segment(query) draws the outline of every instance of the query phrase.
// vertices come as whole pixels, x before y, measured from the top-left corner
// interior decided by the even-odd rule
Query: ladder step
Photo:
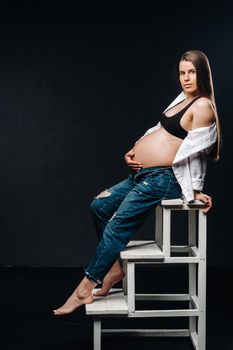
[[[195,200],[189,203],[185,201],[180,198],[176,199],[172,199],[162,200],[160,205],[165,208],[176,209],[180,208],[184,209],[189,210],[192,208],[196,208],[196,209],[205,207],[206,205],[206,204],[198,200]]]
[[[137,310],[128,314],[128,317],[133,318],[138,318],[157,317],[182,317],[199,316],[200,312],[199,313],[199,309],[173,309],[169,310],[168,309],[164,310]]]
[[[135,329],[103,329],[101,330],[102,334],[107,335],[112,335],[123,336],[127,335],[128,338],[128,336],[132,336],[151,337],[149,336],[156,337],[189,337],[190,335],[189,329],[139,329],[133,328]]]
[[[156,241],[130,241],[123,251],[121,251],[120,255],[122,259],[129,259],[127,260],[134,259],[134,260],[141,259],[149,259],[162,260],[164,259],[164,255],[161,250],[155,242]]]
[[[112,288],[107,296],[94,296],[94,303],[85,305],[87,315],[99,315],[104,314],[108,315],[121,314],[128,314],[128,308],[125,295],[124,294],[122,290],[123,289],[116,288]],[[95,292],[101,289],[97,288],[92,291]]]
[[[184,201],[180,198],[175,198],[177,199],[172,199],[162,200],[161,202],[161,206],[165,206],[163,207],[169,206],[182,207],[184,203]]]

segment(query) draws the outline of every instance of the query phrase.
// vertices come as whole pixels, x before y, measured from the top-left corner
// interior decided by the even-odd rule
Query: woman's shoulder
[[[201,97],[200,97],[195,101],[193,105],[200,109],[204,109],[208,110],[209,108],[213,109],[213,101],[209,98],[203,96]]]
[[[214,114],[215,116],[213,104],[212,100],[206,97],[200,97],[194,102],[193,107],[193,120],[195,123],[196,124],[201,126],[210,125],[214,120]]]

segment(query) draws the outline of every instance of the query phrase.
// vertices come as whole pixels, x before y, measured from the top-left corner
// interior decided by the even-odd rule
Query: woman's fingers
[[[143,167],[142,166],[140,163],[136,163],[135,161],[135,163],[129,162],[127,162],[127,165],[134,170],[139,170]]]
[[[131,161],[131,162],[128,163],[129,166],[133,166],[140,167],[141,165],[141,163]]]
[[[210,196],[203,194],[202,195],[202,200],[207,206],[206,208],[201,211],[205,214],[211,209],[212,205],[212,198]]]
[[[126,153],[125,158],[125,160],[128,166],[134,170],[137,171],[139,171],[142,167],[141,163],[137,161],[134,161],[133,159],[135,155],[134,151],[132,148],[130,151]]]
[[[140,163],[136,162],[130,162],[126,164],[132,169],[136,171],[138,171],[142,169],[142,165]]]
[[[141,163],[137,161],[134,161],[130,158],[126,158],[126,162],[128,166],[135,166],[140,167],[141,165]]]
[[[201,193],[196,193],[195,195],[195,199],[199,200],[207,205],[206,206],[206,207],[202,209],[202,211],[205,215],[212,207],[212,197],[209,196],[205,194]]]

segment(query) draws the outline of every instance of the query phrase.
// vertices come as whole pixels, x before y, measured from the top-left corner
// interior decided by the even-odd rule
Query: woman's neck
[[[186,99],[191,101],[191,100],[195,99],[195,98],[200,96],[200,95],[197,91],[196,93],[188,94],[190,93],[185,93]]]

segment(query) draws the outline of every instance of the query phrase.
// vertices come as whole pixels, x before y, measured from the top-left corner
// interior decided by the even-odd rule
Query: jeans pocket
[[[170,178],[169,184],[167,188],[167,190],[163,198],[164,199],[171,199],[180,198],[182,195],[182,191],[180,186],[177,180],[173,178]]]

